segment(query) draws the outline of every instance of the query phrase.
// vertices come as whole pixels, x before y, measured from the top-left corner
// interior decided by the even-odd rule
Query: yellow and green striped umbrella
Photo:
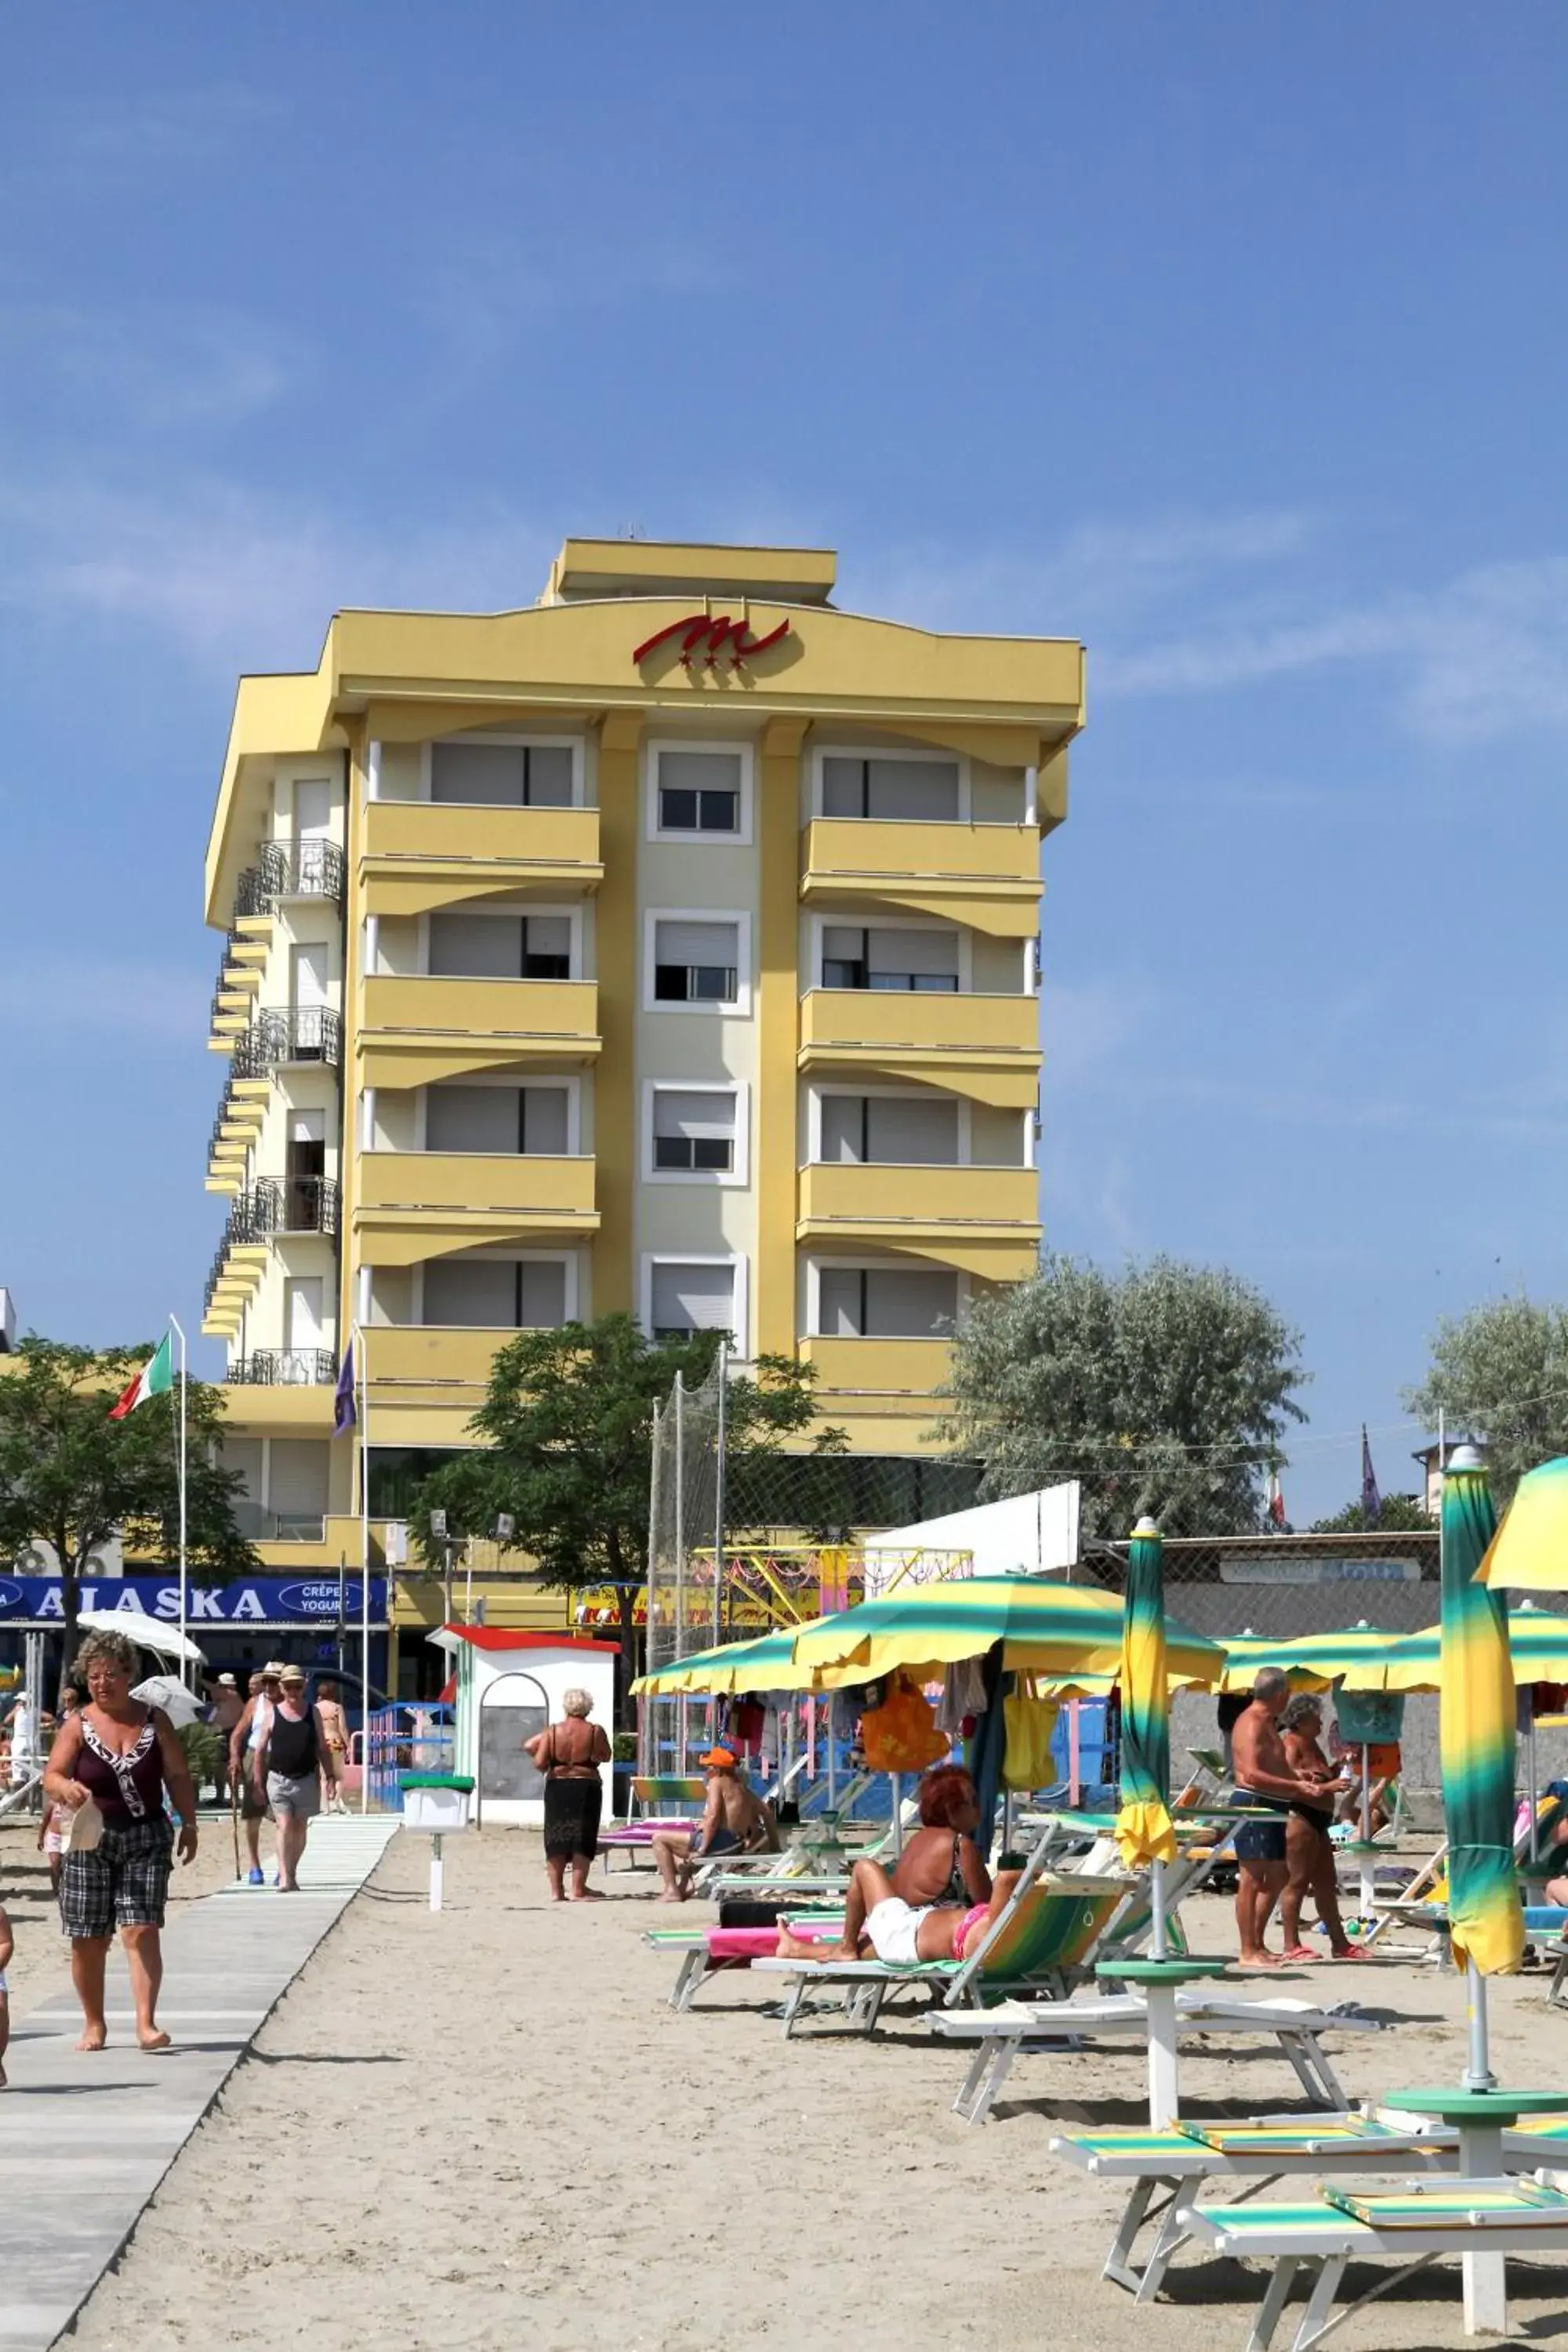
[[[1165,1622],[1161,1536],[1152,1519],[1140,1519],[1128,1552],[1122,1626],[1120,1785],[1121,1805],[1114,1832],[1122,1861],[1131,1868],[1142,1863],[1175,1861],[1178,1844],[1169,1810],[1169,1712]]]
[[[1515,1685],[1568,1682],[1568,1619],[1526,1603],[1508,1613],[1507,1633]],[[1441,1685],[1441,1624],[1394,1638],[1384,1659],[1365,1661],[1344,1677],[1346,1688],[1398,1692],[1437,1691]],[[1497,1540],[1489,1556],[1496,1556]]]
[[[1050,1675],[1119,1674],[1121,1665],[1122,1607],[1120,1598],[1093,1587],[1066,1585],[1034,1575],[957,1579],[898,1588],[885,1596],[796,1631],[794,1656],[797,1666],[855,1668],[858,1679],[868,1680],[902,1669],[919,1680],[938,1678],[949,1664],[984,1655],[1001,1643],[1004,1670]],[[1220,1647],[1172,1620],[1167,1622],[1168,1654],[1177,1671],[1203,1683],[1218,1675],[1225,1662]]]
[[[1449,1920],[1455,1956],[1486,1974],[1511,1971],[1521,1964],[1525,1932],[1513,1856],[1515,1692],[1503,1599],[1480,1583],[1478,1575],[1498,1525],[1487,1476],[1472,1449],[1459,1447],[1444,1477],[1441,1514],[1442,1580],[1440,1706],[1440,1761],[1445,1812],[1449,1842]]]
[[[1496,1589],[1555,1590],[1568,1587],[1568,1457],[1555,1457],[1521,1477],[1479,1571],[1479,1582]]]
[[[820,1680],[811,1668],[797,1665],[794,1659],[795,1628],[791,1627],[747,1642],[723,1645],[696,1653],[637,1679],[630,1687],[636,1696],[666,1696],[694,1694],[729,1696],[744,1691],[826,1689],[842,1677],[831,1675]]]
[[[1275,1666],[1285,1672],[1297,1691],[1324,1691],[1343,1676],[1357,1687],[1375,1686],[1352,1682],[1357,1668],[1379,1665],[1397,1637],[1362,1620],[1354,1626],[1339,1632],[1313,1633],[1288,1639],[1247,1634],[1224,1640],[1226,1664],[1219,1687],[1226,1693],[1249,1692],[1258,1671]]]

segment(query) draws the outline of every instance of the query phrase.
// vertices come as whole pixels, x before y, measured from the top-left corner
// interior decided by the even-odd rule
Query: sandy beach
[[[1241,2345],[1258,2285],[1227,2265],[1179,2265],[1161,2306],[1141,2310],[1097,2276],[1121,2200],[1047,2156],[1053,2128],[1142,2119],[1143,2067],[1134,2052],[1024,2061],[988,2126],[970,2130],[948,2112],[963,2058],[928,2038],[911,2012],[868,2042],[825,2029],[787,2045],[761,2007],[777,1985],[744,1974],[727,1979],[686,2017],[666,2006],[675,1963],[641,1945],[645,1928],[712,1915],[657,1905],[647,1874],[612,1876],[607,1902],[550,1907],[534,1835],[495,1832],[448,1845],[447,1910],[428,1913],[425,1842],[401,1837],[275,2014],[142,2221],[121,2267],[92,2295],[71,2342],[84,2352],[123,2352],[124,2345],[271,2347],[307,2328],[316,2352],[386,2346],[568,2352],[608,2343],[639,2352],[714,2346],[808,2346],[832,2328],[887,2352],[965,2340],[997,2351]],[[1401,2018],[1397,2031],[1341,2042],[1335,2060],[1352,2095],[1458,2076],[1464,2021],[1458,1980],[1427,1969],[1324,1967],[1280,1981]],[[1192,2112],[1238,2116],[1297,2106],[1296,2081],[1269,2045],[1249,2055],[1184,2057],[1184,2103]],[[1458,2271],[1432,2273],[1352,2322],[1346,2347],[1460,2346]],[[1567,2041],[1538,1975],[1494,1986],[1494,2055],[1502,2079],[1540,2084]],[[1511,2265],[1519,2343],[1558,2331],[1568,2265]],[[1196,1946],[1234,1950],[1228,1905],[1202,1899],[1186,1913]],[[19,2007],[58,1987],[60,1959],[26,1958]]]

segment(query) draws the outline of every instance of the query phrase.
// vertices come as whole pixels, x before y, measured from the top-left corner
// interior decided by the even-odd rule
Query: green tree
[[[678,1371],[690,1389],[706,1380],[716,1361],[720,1335],[705,1331],[677,1339],[649,1340],[628,1315],[612,1314],[589,1323],[521,1333],[496,1353],[486,1402],[469,1425],[480,1444],[447,1462],[419,1485],[409,1521],[425,1559],[435,1564],[442,1549],[430,1535],[431,1510],[445,1509],[451,1535],[489,1533],[503,1512],[516,1524],[510,1549],[531,1556],[544,1580],[558,1590],[608,1583],[616,1589],[626,1659],[636,1658],[634,1615],[638,1589],[646,1579],[655,1404],[668,1397]],[[790,1359],[760,1357],[746,1375],[731,1377],[726,1391],[726,1442],[735,1454],[752,1458],[808,1431],[815,1419],[814,1369]],[[843,1442],[839,1432],[821,1431],[815,1444],[828,1450]]]
[[[1436,1523],[1415,1495],[1391,1494],[1382,1496],[1380,1515],[1375,1521],[1370,1521],[1359,1497],[1334,1515],[1313,1523],[1310,1533],[1340,1533],[1418,1531],[1435,1532]]]
[[[90,1552],[118,1536],[178,1558],[178,1385],[115,1423],[107,1416],[134,1371],[154,1352],[147,1346],[97,1351],[28,1335],[0,1382],[0,1557],[13,1562],[32,1543],[51,1545],[61,1570],[66,1672],[76,1649],[80,1579]],[[244,1481],[216,1460],[225,1407],[216,1389],[192,1381],[187,1391],[187,1562],[204,1581],[223,1581],[255,1571],[260,1562],[237,1526],[234,1507]]]
[[[1465,1314],[1440,1321],[1431,1342],[1429,1366],[1424,1381],[1405,1392],[1405,1403],[1435,1432],[1441,1413],[1450,1438],[1468,1434],[1485,1444],[1493,1488],[1500,1506],[1508,1500],[1521,1475],[1543,1461],[1568,1452],[1568,1307],[1535,1302],[1521,1295],[1481,1303]]]
[[[1083,1532],[1090,1537],[1125,1538],[1142,1511],[1152,1511],[1171,1534],[1246,1532],[1262,1527],[1264,1480],[1280,1465],[1287,1425],[1306,1417],[1295,1396],[1302,1381],[1299,1336],[1257,1290],[1233,1273],[1157,1257],[1115,1275],[1070,1257],[1047,1254],[1031,1279],[977,1302],[956,1335],[944,1438],[985,1464],[982,1492],[994,1499],[1073,1477],[1082,1480]]]

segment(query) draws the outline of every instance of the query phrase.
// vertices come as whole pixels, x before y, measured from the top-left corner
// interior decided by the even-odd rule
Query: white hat
[[[233,1674],[225,1672],[216,1676],[217,1685],[231,1688],[237,1688],[236,1679]]]

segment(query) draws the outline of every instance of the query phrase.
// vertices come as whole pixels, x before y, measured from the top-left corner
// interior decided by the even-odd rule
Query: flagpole
[[[358,1342],[360,1380],[360,1471],[362,1543],[362,1765],[361,1815],[368,1812],[370,1762],[370,1523],[368,1480],[368,1366],[364,1328],[357,1322],[351,1327],[351,1344]]]
[[[187,1532],[187,1346],[185,1333],[177,1318],[172,1315],[167,1318],[179,1341],[178,1495],[179,1628],[181,1642],[180,1673],[182,1681],[188,1685],[190,1679],[185,1653],[189,1596]]]

